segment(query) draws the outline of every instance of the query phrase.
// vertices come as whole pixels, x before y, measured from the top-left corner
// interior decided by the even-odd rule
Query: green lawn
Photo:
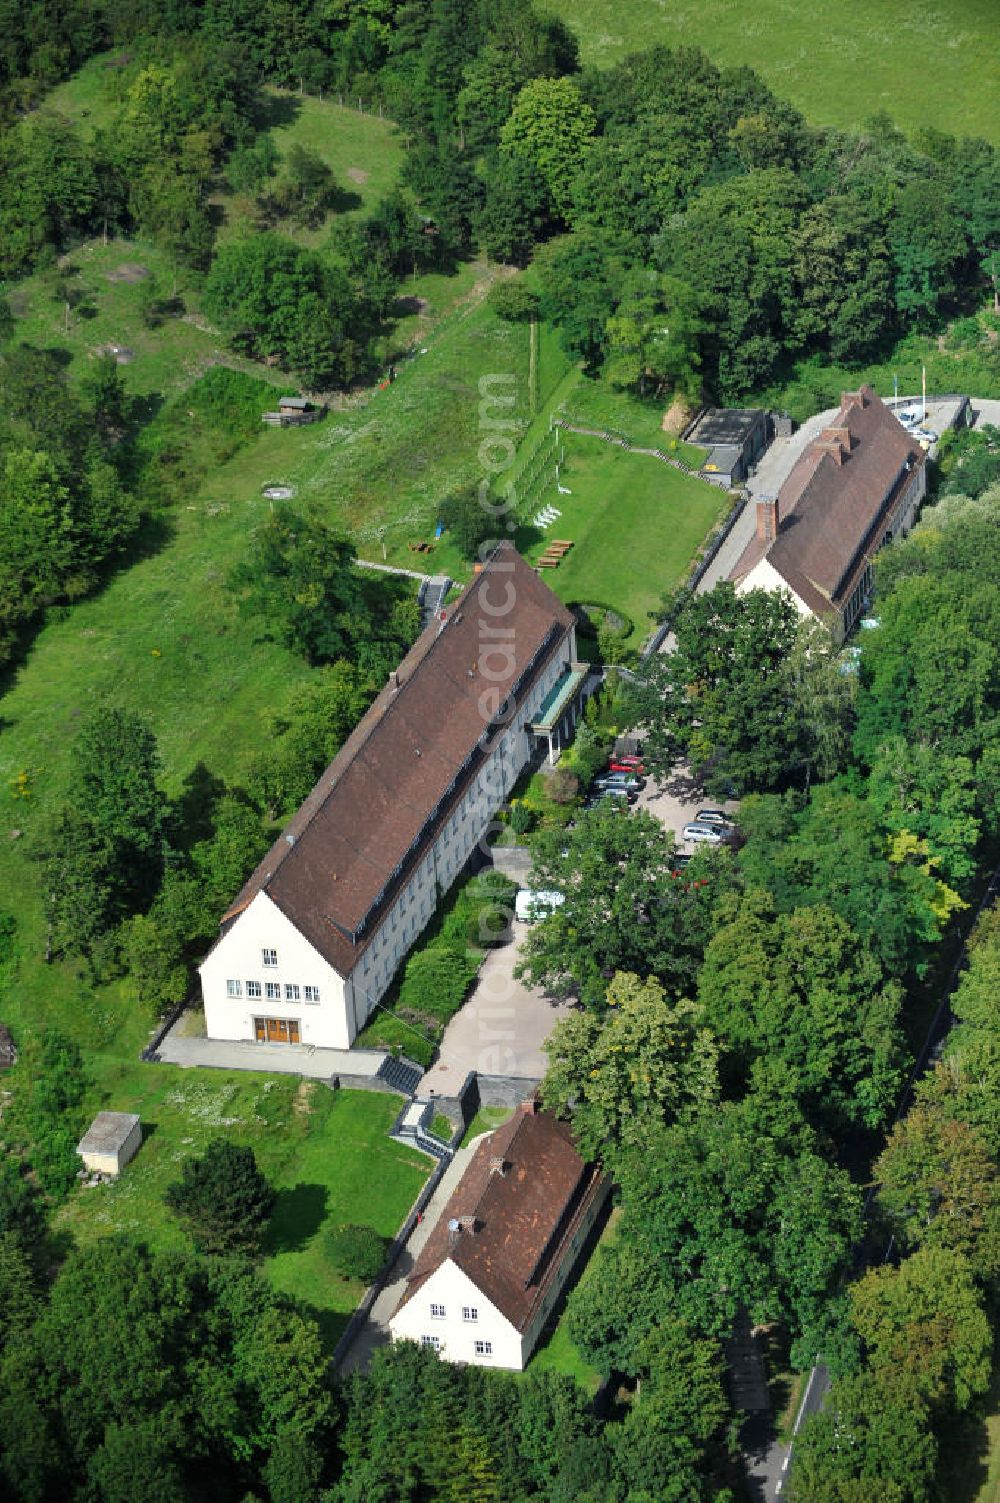
[[[665,408],[663,400],[641,400],[632,393],[617,390],[601,379],[581,379],[559,404],[560,415],[570,422],[602,429],[626,436],[634,443],[646,447],[658,447],[684,459],[693,466],[701,465],[706,452],[697,446],[673,441],[663,430],[662,424]]]
[[[476,1137],[483,1133],[491,1131],[507,1122],[512,1114],[512,1109],[504,1107],[481,1107],[469,1125],[461,1141],[460,1146],[465,1147]]]
[[[684,577],[701,543],[727,510],[729,500],[718,488],[687,476],[651,457],[631,454],[595,438],[566,434],[561,481],[571,495],[548,494],[538,503],[558,506],[563,514],[543,533],[538,533],[527,552],[532,561],[543,552],[547,539],[571,539],[576,545],[558,568],[544,571],[545,579],[564,601],[607,605],[624,611],[633,622],[632,645],[639,646],[650,631],[649,611]]]
[[[139,1066],[105,1076],[103,1099],[109,1107],[139,1112],[146,1137],[139,1154],[115,1184],[77,1190],[56,1217],[57,1228],[70,1231],[81,1242],[120,1232],[160,1248],[185,1246],[188,1235],[164,1205],[164,1191],[179,1175],[183,1161],[218,1135],[253,1147],[260,1166],[279,1194],[265,1241],[265,1270],[275,1286],[312,1306],[332,1347],[364,1290],[359,1282],[338,1278],[323,1255],[322,1228],[349,1221],[369,1224],[387,1238],[394,1236],[426,1178],[431,1161],[386,1137],[400,1104],[396,1096],[366,1092],[332,1092],[318,1082],[243,1073],[176,1069],[165,1066]]]
[[[885,111],[907,131],[928,125],[960,135],[981,135],[1000,145],[1000,53],[995,0],[951,0],[946,6],[927,0],[882,0],[876,8],[862,0],[844,0],[835,7],[821,0],[762,0],[750,7],[741,0],[619,0],[542,0],[542,8],[562,18],[580,40],[583,63],[609,67],[629,54],[658,44],[698,46],[720,65],[748,65],[758,71],[779,96],[789,99],[815,124],[854,127],[879,111]]]

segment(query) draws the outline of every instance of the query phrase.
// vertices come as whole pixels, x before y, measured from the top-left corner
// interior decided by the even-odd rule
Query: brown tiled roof
[[[868,385],[856,393],[845,393],[833,422],[803,451],[778,494],[779,529],[776,538],[768,544],[755,534],[729,576],[734,582],[743,579],[764,556],[809,608],[819,614],[842,605],[851,592],[859,558],[875,551],[881,527],[913,469],[925,461],[925,453]]]
[[[447,1259],[455,1263],[518,1330],[527,1328],[560,1264],[558,1254],[601,1186],[603,1177],[596,1167],[585,1163],[575,1148],[570,1126],[527,1102],[510,1119],[481,1142],[416,1261],[397,1309],[401,1309]],[[457,1232],[449,1224],[458,1221]]]
[[[571,627],[572,614],[509,544],[502,544],[448,613],[445,622],[431,622],[222,918],[224,928],[263,890],[341,975],[350,974],[389,906],[384,897],[374,915],[376,900],[413,869],[479,766],[477,749],[489,727],[479,700],[495,689],[502,701],[523,678],[521,693]],[[496,626],[512,631],[507,659],[496,653],[482,662],[490,641],[482,632]],[[509,612],[497,615],[507,599],[513,599]]]

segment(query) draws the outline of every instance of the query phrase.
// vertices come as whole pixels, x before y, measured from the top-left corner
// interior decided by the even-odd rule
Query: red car
[[[619,758],[612,758],[609,763],[609,770],[613,772],[617,771],[633,773],[638,776],[645,776],[645,769],[641,758],[634,756],[623,756]]]

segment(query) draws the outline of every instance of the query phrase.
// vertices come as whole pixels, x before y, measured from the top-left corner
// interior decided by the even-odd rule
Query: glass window
[[[285,984],[285,1001],[298,1001],[300,998],[300,987],[296,984]]]
[[[278,963],[276,949],[266,948],[262,950],[262,962],[265,967],[275,967]]]
[[[474,1350],[477,1355],[492,1355],[492,1342],[484,1340],[476,1340],[474,1344]]]
[[[262,987],[260,982],[255,980],[248,980],[246,983],[246,994],[248,998],[260,998],[262,995]]]
[[[433,1347],[436,1351],[440,1349],[440,1338],[433,1335],[425,1334],[421,1336],[421,1345]]]
[[[446,1314],[446,1307],[442,1304],[432,1302],[430,1308],[432,1317],[437,1318],[443,1318]]]
[[[468,1321],[478,1321],[478,1309],[475,1307],[463,1307],[463,1320]]]
[[[265,984],[265,993],[268,1000],[280,1000],[281,996],[281,989],[280,984],[270,982]]]
[[[304,987],[304,998],[306,1002],[318,1003],[320,1000],[320,992],[318,987],[308,985]]]
[[[227,995],[231,998],[238,998],[242,996],[242,984],[239,980],[229,979],[227,982]]]

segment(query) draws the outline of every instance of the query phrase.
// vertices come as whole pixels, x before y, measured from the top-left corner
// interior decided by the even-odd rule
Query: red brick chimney
[[[756,531],[758,539],[766,543],[773,541],[777,535],[779,525],[778,500],[774,498],[758,498],[756,504]]]

